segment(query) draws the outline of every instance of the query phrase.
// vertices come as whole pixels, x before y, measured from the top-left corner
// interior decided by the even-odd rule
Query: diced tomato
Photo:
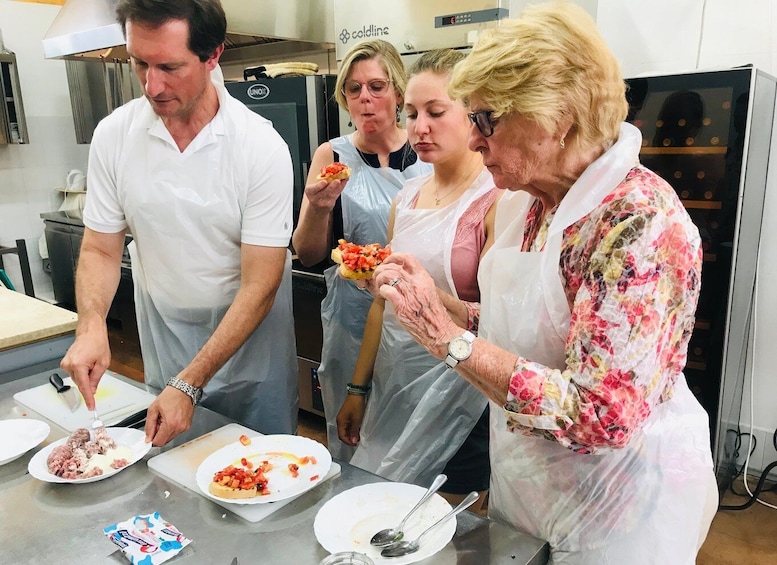
[[[321,168],[320,173],[321,177],[327,177],[335,175],[339,173],[347,167],[344,164],[339,162],[335,162]]]
[[[390,249],[386,248],[381,248],[380,244],[376,243],[369,244],[362,246],[348,242],[343,239],[338,239],[338,245],[343,263],[350,269],[354,271],[365,271],[372,270],[384,261],[391,253]]]
[[[299,472],[299,467],[297,464],[293,463],[289,463],[288,466],[289,471],[291,472],[292,476],[296,478],[298,476]]]
[[[245,446],[250,445],[251,441],[249,437],[245,435],[241,435],[239,438],[240,443]]]
[[[319,475],[317,474],[312,476],[311,475],[310,480],[311,482],[317,480],[319,477]]]

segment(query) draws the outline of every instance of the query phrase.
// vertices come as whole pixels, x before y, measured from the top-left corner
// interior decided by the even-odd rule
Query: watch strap
[[[176,377],[172,377],[167,381],[166,385],[177,389],[183,392],[189,396],[193,405],[197,405],[202,395],[202,389],[195,387],[189,383]]]

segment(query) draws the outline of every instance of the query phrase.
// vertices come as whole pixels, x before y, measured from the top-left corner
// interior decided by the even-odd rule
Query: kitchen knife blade
[[[58,395],[67,405],[72,412],[75,412],[79,408],[81,396],[76,390],[69,385],[64,384],[63,380],[59,374],[55,372],[49,378],[49,382],[57,391]]]

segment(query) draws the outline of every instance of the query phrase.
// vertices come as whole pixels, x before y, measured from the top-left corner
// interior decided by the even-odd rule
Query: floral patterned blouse
[[[700,285],[702,254],[698,232],[671,186],[653,172],[637,165],[597,209],[564,231],[561,250],[560,274],[571,311],[570,329],[566,342],[566,367],[562,372],[520,357],[512,374],[505,408],[510,431],[544,436],[581,453],[625,446],[634,432],[639,430],[654,406],[672,397],[673,385],[684,368]],[[537,199],[527,216],[523,251],[542,251],[555,208],[542,219],[542,205]],[[550,430],[526,427],[527,415],[553,416],[558,428]],[[519,425],[510,413],[521,413],[524,425]]]

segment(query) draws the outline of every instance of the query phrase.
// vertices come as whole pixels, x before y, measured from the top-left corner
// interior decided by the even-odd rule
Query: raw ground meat
[[[95,438],[92,442],[89,430],[85,428],[79,428],[72,433],[63,446],[56,447],[49,455],[47,459],[47,465],[50,473],[65,479],[85,479],[103,474],[103,470],[98,467],[88,470],[89,458],[97,454],[104,454],[110,449],[116,449],[116,444],[104,428],[99,428],[95,433]],[[126,466],[129,462],[124,458],[114,460],[110,467],[117,469]]]

